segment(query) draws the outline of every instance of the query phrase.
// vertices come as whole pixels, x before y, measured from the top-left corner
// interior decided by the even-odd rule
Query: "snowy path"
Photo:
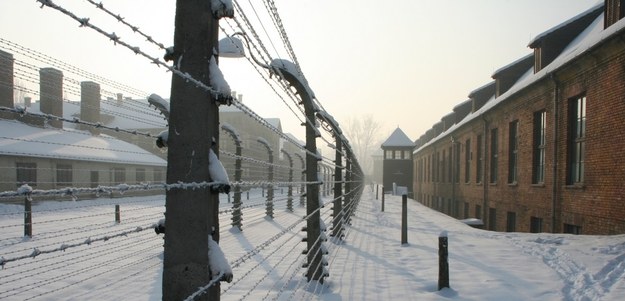
[[[233,283],[221,283],[222,300],[563,300],[625,300],[625,235],[607,236],[579,236],[560,234],[501,233],[474,229],[408,199],[408,244],[401,245],[401,197],[386,195],[385,212],[381,212],[381,203],[371,192],[365,191],[342,241],[326,241],[329,274],[324,283],[307,282],[304,276],[303,231],[305,208],[297,205],[294,212],[287,212],[284,201],[277,201],[274,219],[265,216],[264,200],[260,196],[243,202],[249,206],[243,217],[243,232],[230,227],[230,214],[220,214],[220,245],[230,262],[235,262]],[[161,295],[162,261],[162,236],[156,236],[149,226],[163,216],[164,197],[137,198],[101,199],[93,201],[43,203],[36,206],[34,237],[28,240],[21,237],[23,212],[14,205],[0,205],[0,257],[7,259],[33,252],[34,248],[49,250],[70,243],[78,243],[144,227],[143,231],[20,260],[7,262],[0,271],[0,300],[159,300]],[[450,288],[438,292],[438,235],[447,230],[449,237]],[[113,206],[120,202],[122,209],[122,224],[113,223]],[[321,216],[329,226],[331,205],[324,207]],[[233,205],[223,202],[222,209],[228,209]]]
[[[332,292],[323,300],[439,300],[443,298],[460,300],[625,300],[625,235],[604,237],[549,234],[499,233],[474,229],[423,206],[412,200],[408,199],[408,244],[401,247],[401,197],[386,196],[385,212],[380,212],[380,201],[365,193],[354,218],[344,245],[337,253],[330,270],[329,288]],[[444,230],[449,232],[449,259],[451,288],[437,291],[438,279],[438,235]],[[330,294],[338,294],[342,298],[333,298]]]

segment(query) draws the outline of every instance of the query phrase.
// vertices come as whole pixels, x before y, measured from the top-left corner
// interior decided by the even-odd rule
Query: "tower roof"
[[[385,147],[414,147],[414,143],[399,127],[395,129],[395,130],[387,139],[381,146],[384,148]]]

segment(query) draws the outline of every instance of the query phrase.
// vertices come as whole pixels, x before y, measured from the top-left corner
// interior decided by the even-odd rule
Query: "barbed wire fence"
[[[220,247],[228,254],[239,254],[229,260],[235,277],[231,283],[222,285],[221,294],[235,294],[242,299],[262,292],[263,300],[281,298],[290,293],[292,298],[317,286],[327,277],[327,256],[341,247],[341,241],[349,235],[349,219],[358,203],[363,187],[362,172],[347,141],[336,122],[313,95],[309,95],[310,107],[305,109],[301,97],[307,92],[292,79],[303,75],[272,0],[264,3],[300,74],[286,74],[288,68],[255,69],[300,122],[313,129],[311,137],[307,131],[307,139],[321,139],[336,151],[336,157],[323,156],[317,151],[306,148],[305,144],[284,133],[236,99],[232,99],[234,120],[248,120],[245,124],[221,121],[220,159],[230,177],[232,189],[229,194],[220,196],[219,224],[232,226],[220,228]],[[170,188],[195,189],[212,186],[216,183],[167,183],[160,168],[136,168],[134,176],[123,176],[135,180],[115,183],[115,165],[127,163],[110,160],[103,165],[72,169],[73,174],[94,171],[111,179],[92,187],[94,183],[83,178],[59,181],[59,165],[36,165],[30,172],[37,174],[52,174],[52,177],[37,177],[36,190],[17,181],[18,165],[0,165],[2,173],[16,175],[15,180],[3,176],[0,185],[0,200],[24,200],[24,205],[12,205],[0,214],[2,233],[0,240],[0,298],[16,297],[27,300],[57,294],[93,280],[98,280],[97,288],[105,290],[110,286],[146,274],[137,271],[117,278],[110,275],[132,268],[153,272],[162,267],[162,239],[153,233],[165,211],[163,193]],[[58,116],[24,106],[0,106],[0,111],[18,121],[38,120],[48,130],[91,137],[92,133],[81,129],[99,129],[110,135],[98,135],[99,139],[143,140],[146,149],[163,158],[167,154],[154,146],[159,133],[167,129],[167,121],[149,106],[145,98],[147,93],[77,68],[33,50],[0,38],[0,49],[17,56],[12,66],[0,59],[0,70],[14,69],[14,77],[31,85],[39,84],[40,89],[58,89],[63,97],[53,102],[83,108],[78,99],[82,94],[79,77],[102,84],[101,114],[132,121],[137,124],[131,128],[120,127],[114,123],[85,121],[76,116],[70,117]],[[128,49],[201,87],[212,89],[134,46],[50,1],[38,1],[43,6],[56,9]],[[271,57],[240,5],[235,1],[237,17],[227,21],[230,31],[221,28],[229,40],[236,31],[255,38],[248,41],[267,66],[272,64]],[[110,149],[36,138],[4,135],[0,137],[0,143],[42,144],[76,149],[77,154],[85,151]],[[74,76],[64,78],[62,87],[37,79],[40,64],[51,65]],[[274,233],[264,233],[243,247],[237,237],[238,232],[254,231],[254,225],[276,224]],[[43,97],[39,91],[6,81],[0,75],[0,86]],[[125,20],[124,25],[132,28],[161,50],[165,47]],[[21,153],[2,153],[3,157],[37,157],[26,150]],[[105,10],[103,4],[86,0],[114,18],[124,19],[121,15]],[[306,201],[311,193],[318,195],[319,203],[310,209]],[[57,159],[61,163],[86,160],[79,155]],[[214,279],[189,298],[202,294],[220,279]],[[64,127],[50,130],[50,120],[64,122]],[[68,200],[54,205],[42,201],[49,198]],[[121,93],[136,96],[119,102],[115,98]],[[303,240],[308,245],[303,252],[297,252]],[[148,193],[152,196],[130,196],[133,192]],[[308,270],[305,277],[298,276],[303,266]],[[115,153],[133,152],[125,149],[113,149]],[[316,234],[310,235],[311,221]],[[310,158],[319,163],[310,164]]]

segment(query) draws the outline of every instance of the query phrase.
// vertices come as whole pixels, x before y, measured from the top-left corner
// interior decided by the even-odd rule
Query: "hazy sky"
[[[322,105],[345,128],[349,119],[369,115],[383,125],[383,139],[398,126],[414,141],[457,104],[467,99],[469,92],[489,82],[494,71],[530,53],[527,43],[535,36],[601,2],[597,0],[412,0],[386,1],[347,0],[275,0],[286,31],[305,76]],[[128,50],[118,46],[92,30],[79,27],[77,22],[55,10],[45,7],[33,0],[0,0],[0,37],[100,75],[150,93],[155,92],[168,99],[171,75]],[[244,95],[243,102],[264,117],[278,117],[282,119],[284,130],[303,137],[303,128],[245,59],[221,59],[220,66],[232,89]],[[172,44],[175,7],[175,0],[102,0],[104,5],[167,46]],[[92,23],[109,29],[123,38],[131,38],[131,33],[123,33],[109,17],[93,9],[83,0],[53,0],[58,4],[70,9],[80,17],[89,17]],[[259,14],[266,13],[262,1],[251,0]],[[269,49],[278,48],[279,38],[265,44]],[[265,29],[270,33],[276,29],[271,23],[265,23]],[[278,57],[284,55],[284,50],[269,50]],[[146,50],[157,57],[162,55],[157,49]],[[258,26],[257,30],[262,36],[264,29]],[[248,17],[252,18],[255,12],[250,9]]]

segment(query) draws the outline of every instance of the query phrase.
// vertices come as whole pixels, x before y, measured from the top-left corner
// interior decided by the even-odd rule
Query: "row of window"
[[[446,204],[443,198],[432,196],[424,196],[424,205],[453,216],[452,208],[453,204],[451,199],[447,199]],[[543,218],[534,216],[530,216],[529,233],[541,233],[546,231],[543,227]],[[506,211],[506,232],[517,232],[517,213],[513,211]],[[492,207],[488,209],[488,223],[485,228],[492,231],[498,231],[497,224],[497,209]],[[581,234],[581,226],[564,223],[563,226],[563,233],[577,234]],[[471,205],[467,202],[460,201],[458,204],[462,204],[463,208],[463,218],[470,218]],[[482,205],[475,205],[473,217],[479,219],[483,219],[482,214]]]
[[[410,160],[411,158],[411,152],[408,150],[385,150],[384,155],[384,159],[399,160]]]
[[[581,96],[569,100],[567,126],[568,130],[567,149],[567,184],[572,185],[582,183],[584,179],[584,168],[586,125],[586,96]],[[421,159],[416,162],[417,180],[421,182],[459,182],[460,162],[460,150],[463,146],[459,143],[453,143],[450,147],[434,153]],[[547,119],[546,110],[541,110],[533,113],[532,158],[532,184],[543,184],[545,179],[545,158]],[[476,137],[476,161],[473,162],[473,156],[472,142],[470,138],[464,140],[464,182],[469,183],[471,179],[471,168],[473,163],[475,164],[475,183],[481,183],[483,178],[484,142],[483,135],[479,133]],[[514,120],[508,124],[508,183],[513,184],[518,183],[519,155],[519,120]],[[499,128],[492,128],[489,132],[489,183],[497,183],[499,167]]]
[[[16,165],[16,180],[17,186],[27,184],[31,186],[37,186],[37,163],[32,163],[18,162]],[[59,186],[72,186],[74,178],[72,164],[56,164],[56,184]],[[127,182],[126,181],[126,168],[120,167],[110,168],[111,182],[115,185]],[[100,182],[100,171],[94,170],[90,170],[90,186],[93,188],[98,186]],[[146,181],[146,169],[142,168],[135,168],[135,182],[140,183]],[[163,171],[160,169],[153,169],[153,182],[163,182]]]

